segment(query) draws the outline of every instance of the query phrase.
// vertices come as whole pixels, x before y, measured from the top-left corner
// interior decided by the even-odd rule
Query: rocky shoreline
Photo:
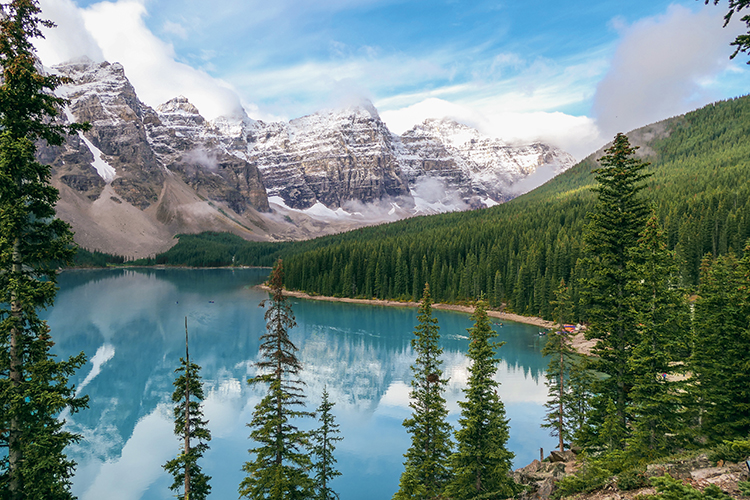
[[[740,493],[738,482],[748,480],[749,472],[745,463],[727,463],[723,461],[713,464],[705,453],[691,458],[647,465],[643,478],[647,484],[650,478],[668,475],[698,490],[702,490],[710,485],[715,485],[732,498],[737,499],[747,499]],[[518,496],[519,500],[544,500],[549,498],[555,490],[555,483],[567,475],[573,474],[581,467],[573,451],[559,452],[555,451],[544,461],[535,460],[530,464],[513,472],[515,481],[526,486],[527,490]],[[622,490],[618,486],[617,481],[614,477],[603,488],[587,493],[579,493],[565,498],[573,498],[577,500],[635,500],[644,499],[656,494],[656,489],[651,486]]]

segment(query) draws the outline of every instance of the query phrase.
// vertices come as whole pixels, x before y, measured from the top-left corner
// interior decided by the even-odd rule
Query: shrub
[[[574,475],[566,476],[556,483],[556,489],[551,498],[555,500],[577,493],[587,493],[604,487],[610,480],[612,473],[609,469],[604,468],[602,464],[598,461],[587,459],[579,471]]]
[[[656,487],[658,494],[652,498],[660,500],[731,500],[731,498],[715,485],[709,485],[702,492],[675,479],[668,475],[659,477],[655,477],[650,481]]]
[[[632,468],[624,471],[618,474],[616,484],[618,488],[623,491],[627,491],[637,489],[643,487],[648,486],[648,480],[645,474],[645,470],[640,468]]]
[[[707,454],[710,461],[717,462],[720,460],[737,463],[746,460],[749,455],[750,457],[750,440],[740,440],[726,441],[716,446]]]

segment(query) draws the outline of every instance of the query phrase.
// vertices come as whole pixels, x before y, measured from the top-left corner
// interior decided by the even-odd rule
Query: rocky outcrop
[[[85,59],[55,67],[55,71],[71,80],[62,90],[70,102],[67,112],[67,119],[91,123],[91,129],[77,139],[88,139],[97,150],[102,160],[116,170],[116,176],[111,182],[116,193],[128,202],[142,210],[157,202],[163,181],[164,172],[153,152],[147,138],[143,119],[149,110],[137,97],[135,90],[125,76],[123,67],[119,64],[95,63]],[[92,177],[91,167],[94,159],[90,146],[91,160],[71,164],[69,155],[66,165],[77,165],[81,172],[76,174]],[[69,142],[61,154],[65,155],[67,151],[81,149],[79,141]],[[75,184],[80,188],[87,184],[80,183]],[[100,187],[102,183],[92,182]]]
[[[540,143],[519,146],[509,145],[500,140],[484,136],[476,130],[448,119],[430,119],[404,133],[401,138],[404,169],[412,183],[423,177],[430,177],[441,180],[448,188],[459,191],[471,206],[477,206],[477,200],[488,199],[496,203],[508,200],[536,186],[532,184],[519,189],[516,184],[532,175],[546,170],[546,178],[539,178],[543,181],[571,167],[576,162],[572,156],[559,149]]]
[[[555,455],[552,462],[552,457],[544,462],[537,460],[522,468],[515,470],[513,475],[516,482],[526,487],[525,491],[517,497],[522,500],[534,500],[549,499],[554,490],[556,482],[566,475],[573,474],[578,470],[578,465],[576,461],[575,455],[568,451],[569,455],[563,456]]]
[[[255,165],[231,153],[226,143],[232,141],[217,128],[203,118],[195,107],[184,97],[180,96],[161,105],[156,109],[155,116],[145,122],[149,138],[157,155],[168,171],[176,173],[202,197],[226,203],[235,213],[242,214],[250,207],[261,212],[269,212],[267,195],[261,173]]]
[[[648,484],[650,478],[669,475],[685,484],[701,490],[713,484],[733,498],[743,498],[738,487],[739,482],[748,480],[748,469],[745,463],[736,464],[720,462],[714,465],[704,453],[695,457],[675,461],[648,465],[643,476],[644,484]],[[535,460],[525,467],[515,470],[513,475],[516,482],[525,486],[526,490],[517,497],[522,500],[545,500],[551,497],[555,490],[555,484],[565,476],[576,473],[580,467],[573,452],[567,451],[562,453],[554,452],[544,461]],[[588,493],[579,493],[574,497],[580,500],[635,500],[655,493],[655,488],[648,486],[625,491],[618,488],[618,479],[614,477],[601,489]]]
[[[289,207],[306,210],[318,201],[330,208],[342,207],[352,200],[364,203],[371,203],[386,197],[399,198],[409,197],[409,185],[401,170],[399,159],[393,146],[392,136],[372,105],[365,104],[340,110],[323,112],[293,120],[287,124],[257,124],[247,135],[249,156],[262,172],[269,195],[280,196]]]

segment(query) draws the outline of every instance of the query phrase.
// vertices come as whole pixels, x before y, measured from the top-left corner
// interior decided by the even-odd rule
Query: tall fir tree
[[[330,481],[342,474],[335,468],[336,460],[333,453],[336,447],[335,443],[344,439],[340,436],[339,425],[335,423],[335,418],[331,411],[335,403],[331,402],[326,387],[324,387],[321,403],[316,412],[320,423],[319,427],[313,432],[311,452],[313,459],[313,466],[315,486],[315,500],[331,500],[338,499],[339,495],[330,487]]]
[[[694,329],[694,349],[690,365],[694,377],[691,394],[697,401],[698,419],[701,423],[700,432],[712,443],[747,436],[750,432],[750,372],[750,352],[747,348],[750,343],[750,326],[747,321],[750,315],[750,247],[746,247],[743,257],[739,261],[732,253],[713,259],[709,256],[704,259],[695,310]]]
[[[459,429],[456,433],[457,450],[450,459],[452,477],[445,489],[445,496],[454,500],[464,500],[480,498],[509,498],[518,492],[518,486],[512,478],[511,469],[514,454],[507,449],[509,428],[503,404],[497,393],[498,382],[494,380],[497,369],[496,349],[504,344],[491,341],[498,335],[491,328],[487,314],[485,301],[479,300],[472,318],[475,325],[468,330],[470,338],[468,356],[471,361],[467,388],[463,390],[467,400],[458,402],[462,410],[459,422]]]
[[[274,267],[269,280],[271,300],[261,302],[261,306],[268,304],[265,314],[267,332],[261,337],[260,354],[261,361],[255,363],[259,373],[248,381],[249,385],[268,384],[267,393],[256,406],[252,420],[248,425],[252,430],[250,437],[257,445],[248,451],[254,455],[254,459],[245,463],[243,469],[247,474],[240,484],[239,495],[257,500],[295,500],[313,497],[314,481],[308,475],[311,465],[308,449],[310,444],[309,432],[301,430],[294,424],[294,419],[313,416],[310,412],[304,411],[304,383],[298,378],[302,367],[297,357],[297,348],[289,338],[288,331],[297,325],[291,307],[283,293],[283,265],[280,259]]]
[[[68,225],[55,217],[54,206],[60,194],[50,183],[50,167],[37,161],[35,154],[39,140],[51,145],[61,145],[66,134],[87,129],[85,124],[62,125],[53,121],[67,102],[52,93],[63,81],[57,76],[39,74],[40,66],[31,40],[42,36],[41,28],[55,25],[39,17],[40,9],[36,0],[11,0],[0,5],[0,204],[0,446],[7,450],[0,459],[0,497],[4,499],[73,499],[69,490],[75,464],[65,456],[64,450],[67,445],[78,440],[79,436],[63,430],[65,422],[56,417],[65,409],[75,412],[87,406],[87,397],[76,398],[74,388],[68,385],[68,378],[86,362],[83,354],[58,362],[50,352],[53,343],[47,324],[36,315],[38,310],[52,305],[56,292],[56,269],[61,262],[69,262],[74,252],[72,234]]]
[[[558,451],[564,451],[566,442],[571,443],[574,430],[570,406],[571,385],[570,380],[573,366],[577,359],[577,354],[571,345],[570,337],[564,327],[572,312],[572,305],[568,288],[562,279],[555,293],[555,300],[551,302],[555,307],[553,313],[558,325],[557,331],[549,334],[545,345],[542,350],[542,355],[550,357],[546,375],[548,390],[548,400],[545,406],[547,410],[542,427],[551,429],[551,435],[558,438]]]
[[[416,355],[415,363],[411,366],[413,377],[411,382],[410,403],[412,410],[412,416],[404,421],[403,425],[411,435],[412,443],[405,456],[405,469],[401,476],[399,488],[393,499],[431,499],[439,497],[450,477],[448,461],[452,452],[451,427],[446,420],[448,413],[445,400],[443,396],[448,380],[442,378],[441,361],[442,350],[439,346],[439,328],[437,319],[432,316],[432,302],[429,285],[425,285],[421,302],[418,312],[418,324],[415,328],[411,346]]]
[[[571,434],[571,443],[580,446],[591,441],[591,436],[596,434],[595,428],[593,434],[589,422],[592,409],[591,405],[594,376],[589,365],[589,358],[580,355],[570,366],[569,390],[567,403],[568,417]]]
[[[627,437],[628,428],[627,407],[630,402],[630,390],[634,379],[627,366],[633,349],[639,342],[628,284],[631,278],[628,268],[632,248],[636,246],[648,214],[648,207],[639,194],[648,175],[643,172],[648,164],[635,157],[637,147],[632,147],[624,134],[617,134],[612,145],[600,160],[601,168],[594,170],[598,186],[594,189],[598,196],[595,210],[589,214],[590,221],[584,234],[589,272],[582,295],[586,303],[589,325],[585,337],[597,340],[593,353],[598,357],[594,368],[608,376],[597,382],[594,391],[592,419],[593,427],[602,426],[607,414],[610,399],[615,407],[616,419],[610,416],[608,425],[619,425],[619,430],[594,444],[612,443],[615,448],[622,448],[625,440],[612,441],[612,435]]]
[[[209,483],[211,477],[203,473],[198,461],[209,447],[207,442],[211,440],[211,434],[207,427],[208,421],[203,419],[202,404],[204,396],[200,373],[200,366],[190,361],[189,352],[187,318],[185,318],[185,357],[180,359],[181,366],[174,370],[177,376],[173,384],[175,389],[172,395],[172,401],[175,405],[173,412],[175,420],[174,432],[183,442],[182,453],[168,462],[162,467],[174,477],[170,490],[177,492],[176,498],[183,500],[205,500],[212,489]],[[194,440],[199,442],[193,445]]]
[[[632,295],[632,306],[636,313],[637,329],[640,340],[633,350],[628,364],[634,380],[630,394],[632,402],[629,411],[632,424],[632,433],[628,443],[628,453],[636,455],[638,459],[652,459],[665,454],[681,444],[675,440],[676,436],[683,435],[687,424],[679,395],[684,392],[683,382],[673,382],[673,375],[684,372],[686,360],[680,358],[680,353],[685,353],[689,336],[689,311],[685,293],[679,287],[678,269],[673,253],[667,250],[666,241],[656,216],[653,212],[637,245],[632,251],[632,258],[629,265],[632,276],[628,290]]]

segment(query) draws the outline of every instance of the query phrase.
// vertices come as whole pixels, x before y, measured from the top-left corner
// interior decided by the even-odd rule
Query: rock
[[[553,463],[535,460],[528,465],[515,471],[513,475],[515,481],[520,484],[528,486],[528,490],[518,498],[532,500],[547,499],[554,490],[554,485],[558,480],[566,475],[570,471],[566,471],[566,464],[561,462]]]
[[[646,473],[647,477],[661,476],[669,473],[672,477],[682,479],[690,479],[692,470],[705,469],[712,467],[706,454],[702,454],[690,459],[682,460],[666,464],[651,464],[647,466]]]
[[[430,119],[406,132],[401,136],[403,169],[409,178],[411,185],[418,185],[425,178],[438,180],[448,189],[460,192],[465,202],[470,205],[476,204],[484,206],[488,198],[496,203],[508,200],[537,186],[533,183],[523,186],[521,181],[539,170],[548,171],[549,176],[564,171],[575,163],[574,158],[561,150],[539,143],[520,146],[509,145],[498,139],[489,138],[478,131],[449,119]]]
[[[549,461],[553,463],[558,462],[566,462],[575,461],[576,457],[575,453],[570,450],[566,450],[562,452],[556,450],[551,452],[550,451]]]
[[[545,478],[545,479],[537,483],[536,498],[543,499],[548,499],[553,492],[556,481],[556,478]]]
[[[371,203],[387,198],[407,200],[411,198],[407,179],[402,173],[392,134],[368,101],[342,110],[325,111],[293,120],[286,124],[257,122],[247,132],[249,159],[261,170],[269,195],[281,197],[288,207],[306,209],[319,202],[333,209],[344,206],[349,202]]]

